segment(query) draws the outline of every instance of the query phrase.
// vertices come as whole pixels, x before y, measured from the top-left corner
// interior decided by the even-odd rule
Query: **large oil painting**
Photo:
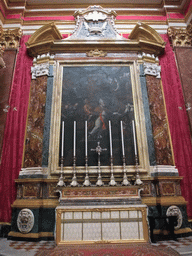
[[[126,163],[128,165],[134,165],[135,163],[132,121],[134,118],[134,110],[132,93],[132,89],[130,69],[129,65],[101,65],[88,66],[63,66],[62,98],[61,121],[64,121],[65,127],[64,150],[64,166],[73,166],[73,147],[74,125],[74,121],[76,121],[76,162],[77,166],[85,166],[85,121],[87,121],[88,127],[88,132],[87,136],[88,144],[88,166],[96,166],[98,159],[97,153],[94,151],[99,141],[101,147],[106,150],[101,153],[101,166],[110,166],[110,151],[109,128],[109,120],[111,121],[112,133],[112,148],[114,165],[122,165],[122,142],[120,121],[124,122],[123,123],[124,145],[125,149]]]

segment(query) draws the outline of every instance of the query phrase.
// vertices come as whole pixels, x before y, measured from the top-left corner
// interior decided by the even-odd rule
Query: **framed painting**
[[[114,172],[123,171],[123,156],[122,151],[121,120],[123,125],[123,139],[127,170],[133,172],[135,171],[135,144],[139,158],[139,165],[140,171],[149,172],[149,164],[148,149],[142,101],[141,88],[135,63],[126,61],[122,62],[100,61],[100,63],[91,62],[76,60],[64,61],[62,60],[57,62],[53,94],[49,156],[49,166],[51,174],[56,174],[60,172],[60,166],[62,138],[61,128],[63,120],[65,129],[63,144],[64,142],[64,172],[70,174],[73,170],[74,136],[74,120],[76,123],[76,127],[75,131],[76,141],[75,149],[76,153],[76,167],[78,172],[84,173],[85,169],[85,123],[87,120],[87,150],[89,170],[94,173],[97,172],[98,160],[98,155],[95,150],[99,142],[102,149],[106,149],[101,154],[101,164],[102,172],[110,172],[110,158],[111,152],[109,134],[109,120],[111,123],[112,145]],[[135,128],[137,143],[134,144],[132,121],[135,120]]]
[[[63,67],[62,96],[61,117],[61,121],[64,121],[65,128],[64,145],[64,166],[73,166],[73,156],[74,146],[73,140],[75,131],[76,139],[76,162],[77,166],[85,166],[85,121],[87,121],[87,143],[88,165],[91,166],[97,166],[98,155],[94,150],[98,144],[99,141],[101,148],[106,149],[101,154],[101,165],[106,166],[110,166],[110,153],[109,128],[109,121],[111,121],[112,147],[114,165],[122,165],[122,142],[120,120],[123,124],[123,136],[126,161],[127,165],[134,165],[135,163],[133,139],[132,122],[134,119],[134,111],[130,67],[117,65],[109,66],[101,65],[103,66],[74,66],[76,67],[67,66]],[[61,140],[62,136],[60,136],[60,148],[59,152],[61,152]],[[74,121],[76,121],[76,128],[74,132]]]

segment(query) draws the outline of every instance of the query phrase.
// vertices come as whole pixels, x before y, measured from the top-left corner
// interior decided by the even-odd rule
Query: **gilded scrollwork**
[[[105,57],[107,54],[108,53],[101,50],[97,49],[93,50],[92,50],[86,53],[88,57]]]

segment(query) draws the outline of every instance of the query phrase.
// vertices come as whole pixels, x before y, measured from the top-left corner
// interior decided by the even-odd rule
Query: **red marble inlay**
[[[93,188],[85,189],[83,188],[75,190],[73,189],[64,188],[62,191],[62,197],[106,197],[110,196],[115,197],[137,196],[138,194],[138,189],[136,188],[101,188]]]
[[[153,76],[147,75],[146,76],[147,86],[149,102],[151,118],[153,133],[154,141],[156,156],[156,160],[158,165],[172,165],[173,163],[172,153],[171,148],[169,135],[167,118],[166,117],[165,104],[164,106],[163,94],[161,88],[160,80]]]

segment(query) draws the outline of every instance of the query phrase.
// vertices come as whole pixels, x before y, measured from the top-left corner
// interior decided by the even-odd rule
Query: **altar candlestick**
[[[134,120],[132,120],[133,134],[134,142],[134,146],[135,154],[137,157],[137,151],[136,138],[135,125],[135,124]]]
[[[124,145],[124,141],[123,128],[123,123],[124,122],[120,121],[121,125],[121,132],[122,146],[122,152],[123,156],[125,156]]]
[[[64,155],[64,121],[62,121],[62,142],[61,153],[61,157],[65,156]]]
[[[74,121],[74,150],[73,148],[74,152],[73,153],[75,154],[73,154],[75,158],[76,154],[76,121]]]
[[[85,121],[85,157],[87,157],[87,121]]]
[[[109,130],[110,144],[110,154],[112,158],[112,138],[111,125],[111,121],[109,121]]]

